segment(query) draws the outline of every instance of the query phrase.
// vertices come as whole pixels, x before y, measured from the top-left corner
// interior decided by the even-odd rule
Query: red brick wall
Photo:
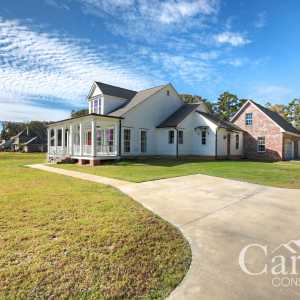
[[[234,121],[234,123],[247,132],[244,136],[244,152],[246,157],[250,159],[267,160],[281,160],[283,153],[283,135],[281,132],[279,127],[267,116],[262,112],[253,104],[249,103],[243,110],[240,114]],[[257,152],[257,137],[259,137],[264,135],[266,143],[266,153],[261,153]],[[245,124],[245,117],[246,113],[253,113],[253,124],[249,126]]]

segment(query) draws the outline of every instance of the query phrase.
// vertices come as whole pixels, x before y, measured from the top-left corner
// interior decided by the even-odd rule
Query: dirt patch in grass
[[[0,299],[149,299],[161,299],[168,295],[180,282],[189,268],[191,257],[189,245],[178,230],[118,191],[110,187],[31,169],[24,167],[25,164],[40,162],[43,157],[38,155],[0,153]]]

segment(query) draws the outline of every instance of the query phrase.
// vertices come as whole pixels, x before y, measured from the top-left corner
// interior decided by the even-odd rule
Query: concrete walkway
[[[289,300],[300,299],[300,286],[286,287],[277,288],[272,286],[272,275],[268,274],[257,276],[250,276],[241,271],[238,261],[240,252],[243,247],[253,243],[257,243],[268,246],[270,252],[282,243],[286,243],[292,240],[300,240],[300,190],[280,189],[202,175],[194,175],[147,182],[138,184],[72,171],[55,168],[44,165],[32,165],[31,167],[95,182],[107,184],[119,189],[165,219],[179,227],[191,244],[193,256],[191,268],[181,284],[174,290],[169,299],[176,300],[188,299],[199,300],[244,300],[285,299]],[[265,262],[264,254],[260,251],[252,251],[247,262],[250,269],[257,272],[261,271]],[[288,256],[289,252],[282,255]]]

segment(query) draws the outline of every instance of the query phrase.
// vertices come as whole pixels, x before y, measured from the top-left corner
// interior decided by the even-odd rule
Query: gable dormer
[[[89,114],[93,113],[105,115],[110,113],[115,110],[123,106],[135,96],[137,92],[130,90],[114,86],[99,82],[94,82],[92,87],[88,96],[89,108]]]

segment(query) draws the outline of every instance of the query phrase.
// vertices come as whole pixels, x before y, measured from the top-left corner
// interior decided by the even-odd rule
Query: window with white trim
[[[253,124],[253,114],[251,113],[246,113],[245,118],[245,124],[248,125],[248,126]]]
[[[201,135],[201,141],[202,145],[206,145],[206,139],[207,135],[206,130],[202,130]]]
[[[57,146],[62,146],[62,129],[57,129]]]
[[[50,132],[50,146],[53,146],[51,147],[55,146],[55,133],[54,129],[51,129]]]
[[[258,137],[257,140],[257,152],[260,152],[261,153],[266,151],[265,141],[265,137]]]
[[[69,133],[68,135],[69,130],[67,128],[65,131],[65,136],[64,141],[65,145],[63,146],[67,147],[68,145],[68,141]]]
[[[147,151],[147,131],[143,130],[141,130],[141,151],[142,153],[146,153]]]
[[[178,144],[183,144],[184,143],[183,138],[183,130],[179,130],[178,133]]]
[[[127,128],[124,128],[124,142],[123,140],[124,146],[123,144],[124,148],[124,152],[126,153],[130,153],[131,151],[131,129]]]
[[[235,143],[236,142],[235,144],[236,148],[237,151],[239,148],[240,143],[240,139],[239,134],[236,134],[235,138],[236,137]]]
[[[168,133],[168,143],[170,144],[174,144],[174,131],[172,130],[171,129]]]

